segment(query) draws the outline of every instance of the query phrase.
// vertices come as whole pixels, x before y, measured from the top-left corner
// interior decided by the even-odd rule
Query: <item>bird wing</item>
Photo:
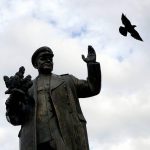
[[[138,40],[143,41],[139,34],[136,30],[134,30],[131,32],[131,36]]]
[[[127,17],[122,13],[122,17],[121,18],[122,22],[125,26],[126,27],[131,27],[132,26],[131,23]]]

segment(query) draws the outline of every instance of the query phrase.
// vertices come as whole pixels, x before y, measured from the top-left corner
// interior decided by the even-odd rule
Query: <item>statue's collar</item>
[[[50,87],[51,91],[55,89],[63,83],[64,83],[64,81],[61,77],[61,76],[55,74],[51,74],[50,77],[51,78],[50,83]],[[35,81],[35,86],[37,86],[37,80],[39,77],[38,75],[35,80],[36,82]]]

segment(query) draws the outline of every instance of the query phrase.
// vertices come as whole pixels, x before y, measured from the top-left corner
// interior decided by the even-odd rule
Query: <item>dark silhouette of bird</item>
[[[126,16],[122,13],[122,17],[121,18],[122,22],[124,25],[124,27],[120,26],[119,28],[119,32],[124,36],[127,36],[128,31],[129,32],[133,38],[137,39],[138,40],[143,41],[138,32],[134,29],[136,26],[137,25],[132,25],[131,23]]]

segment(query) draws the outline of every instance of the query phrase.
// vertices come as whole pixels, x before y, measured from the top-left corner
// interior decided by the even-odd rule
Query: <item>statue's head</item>
[[[53,68],[53,55],[54,57],[53,51],[48,47],[45,46],[38,48],[34,53],[32,56],[31,60],[33,65],[37,70],[38,68],[39,73],[48,74],[52,72]]]

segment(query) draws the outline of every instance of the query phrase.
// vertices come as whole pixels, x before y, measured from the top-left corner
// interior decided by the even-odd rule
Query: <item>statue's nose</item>
[[[47,58],[46,62],[51,63],[52,63],[52,60],[48,59]]]

